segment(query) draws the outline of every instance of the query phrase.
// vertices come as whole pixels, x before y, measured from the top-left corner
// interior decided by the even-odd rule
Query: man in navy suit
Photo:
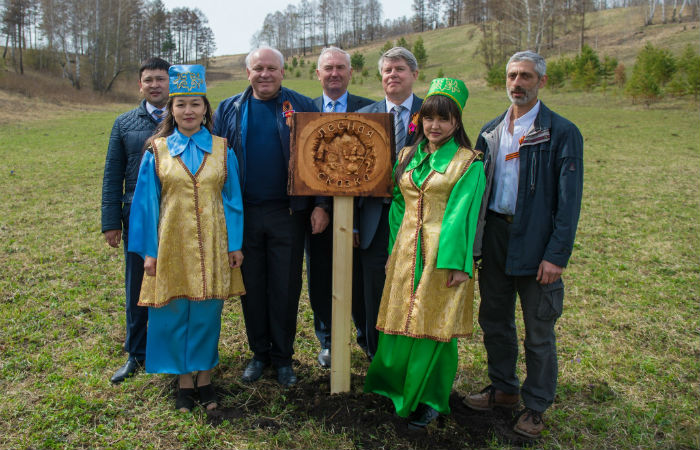
[[[332,295],[332,258],[333,228],[332,223],[323,232],[313,233],[311,227],[307,228],[305,244],[307,261],[307,274],[309,297],[314,316],[314,327],[321,346],[318,358],[319,365],[326,368],[330,367],[331,359],[330,347],[331,343]],[[323,89],[323,94],[312,101],[318,110],[324,112],[354,112],[363,107],[372,104],[372,100],[350,94],[347,90],[352,74],[349,54],[340,48],[331,46],[323,49],[319,56],[316,73]],[[364,301],[362,295],[360,272],[354,269],[353,290],[353,317],[357,330],[357,341],[366,353]],[[353,260],[353,265],[357,267],[357,263]],[[354,255],[354,259],[358,259],[358,255]]]
[[[366,197],[358,199],[355,215],[355,222],[357,229],[355,235],[355,245],[359,248],[360,270],[362,278],[366,320],[365,330],[370,359],[376,352],[378,340],[378,333],[376,329],[376,322],[385,279],[385,266],[388,256],[388,245],[389,233],[388,214],[391,201],[389,198]],[[405,146],[412,145],[415,135],[409,125],[414,114],[418,112],[422,103],[422,99],[413,94],[413,85],[418,76],[418,65],[415,56],[408,50],[402,47],[394,47],[383,54],[379,59],[378,66],[385,95],[385,99],[357,111],[364,113],[392,113],[394,117],[396,147],[394,156]]]

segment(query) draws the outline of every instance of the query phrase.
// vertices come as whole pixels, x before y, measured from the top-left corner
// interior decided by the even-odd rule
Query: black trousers
[[[292,359],[299,299],[302,283],[302,271],[305,227],[309,220],[309,210],[290,212],[287,202],[271,202],[260,205],[244,204],[245,213],[243,246],[244,260],[241,268],[247,295],[242,296],[242,306],[249,345],[254,355],[254,359],[280,367],[291,365]]]
[[[558,367],[554,326],[563,311],[564,285],[561,279],[548,285],[541,285],[536,280],[536,276],[510,276],[505,273],[508,243],[510,234],[510,224],[498,216],[488,214],[484,234],[482,252],[483,256],[482,267],[479,273],[479,284],[481,299],[479,314],[479,322],[484,334],[484,342],[488,357],[488,373],[492,384],[495,388],[511,394],[521,393],[525,406],[540,412],[545,411],[553,402],[557,385]],[[516,294],[520,299],[525,329],[524,345],[527,376],[521,387],[516,371],[519,347],[515,319]]]
[[[128,228],[123,231],[123,242],[125,258],[125,285],[126,337],[124,345],[125,351],[129,354],[129,358],[141,361],[145,360],[148,313],[148,308],[143,306],[138,306],[139,299],[142,281],[144,273],[144,261],[138,254],[127,251],[128,247]]]
[[[321,233],[312,235],[310,224],[307,228],[305,245],[306,253],[307,280],[310,304],[314,314],[314,325],[315,333],[323,349],[329,349],[331,345],[332,301],[332,275],[333,263],[332,258],[333,236],[333,222],[331,216],[331,221],[326,229]],[[365,350],[367,346],[365,335],[365,308],[363,296],[362,279],[359,263],[359,253],[356,248],[353,255],[352,317],[357,331],[357,344]]]
[[[359,249],[365,311],[365,332],[369,355],[375,356],[378,343],[378,333],[376,326],[379,308],[385,281],[385,266],[388,258],[389,225],[388,220],[389,204],[385,204],[374,237],[367,249]]]

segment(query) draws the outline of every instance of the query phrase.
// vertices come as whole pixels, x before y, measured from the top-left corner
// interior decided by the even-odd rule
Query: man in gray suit
[[[376,352],[378,340],[378,333],[376,329],[376,322],[385,279],[385,266],[388,256],[388,245],[389,233],[388,214],[391,200],[387,198],[366,197],[358,199],[355,215],[355,222],[357,229],[355,235],[355,246],[359,247],[360,269],[362,278],[366,320],[365,330],[370,359]],[[394,157],[405,146],[412,145],[415,135],[409,126],[413,116],[421,107],[422,99],[413,94],[413,85],[418,76],[418,65],[415,56],[408,50],[402,47],[394,47],[383,54],[379,59],[378,66],[385,95],[385,99],[357,111],[364,113],[392,113],[394,117],[394,128],[396,145]]]
[[[331,359],[332,279],[332,258],[333,228],[331,223],[322,233],[312,234],[311,226],[307,228],[305,245],[307,262],[307,279],[310,302],[314,315],[314,327],[321,346],[318,358],[319,365],[326,368],[330,367]],[[353,112],[365,106],[372,104],[372,100],[350,94],[347,90],[352,74],[349,54],[340,48],[331,46],[322,50],[319,56],[316,73],[323,89],[323,94],[312,101],[318,110],[324,112]],[[364,329],[365,318],[359,269],[354,270],[352,310],[357,330],[357,343],[367,354],[367,346]],[[357,267],[357,263],[353,260],[353,265]],[[356,254],[353,259],[358,259]]]

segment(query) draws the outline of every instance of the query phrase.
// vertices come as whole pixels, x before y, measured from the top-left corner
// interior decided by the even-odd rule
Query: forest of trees
[[[25,65],[37,70],[60,72],[78,90],[87,73],[93,90],[107,92],[121,73],[139,66],[142,60],[150,56],[160,56],[174,63],[197,62],[206,64],[215,50],[214,35],[204,14],[197,8],[178,8],[168,11],[160,0],[0,0],[0,38],[4,38],[3,60],[18,73],[24,73]]]
[[[501,63],[505,56],[518,49],[529,48],[537,51],[552,47],[556,38],[564,35],[574,34],[579,37],[579,49],[585,44],[585,15],[593,11],[611,8],[645,7],[644,25],[673,21],[681,21],[683,17],[697,17],[699,0],[412,0],[413,16],[382,21],[382,4],[377,0],[302,0],[295,5],[290,3],[284,10],[268,14],[261,28],[252,39],[252,46],[264,44],[278,48],[287,56],[310,53],[314,47],[334,45],[344,48],[360,45],[369,41],[416,32],[471,23],[480,25],[483,35],[481,50],[484,62],[489,69]]]
[[[386,28],[398,28],[404,33],[411,32],[411,24],[406,18],[382,23],[382,6],[379,0],[302,0],[298,5],[289,4],[285,10],[267,14],[260,30],[252,37],[251,43],[254,47],[263,44],[277,48],[287,56],[294,54],[306,55],[311,52],[314,46],[327,46],[331,44],[343,47],[355,46],[384,37]]]

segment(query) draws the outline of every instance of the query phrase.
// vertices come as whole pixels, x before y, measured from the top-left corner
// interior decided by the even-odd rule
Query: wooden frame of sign
[[[288,194],[296,195],[333,196],[333,257],[331,351],[331,393],[349,392],[350,388],[350,369],[353,241],[353,196],[391,197],[391,175],[394,159],[394,148],[393,117],[387,113],[294,113],[291,118],[291,135]]]

